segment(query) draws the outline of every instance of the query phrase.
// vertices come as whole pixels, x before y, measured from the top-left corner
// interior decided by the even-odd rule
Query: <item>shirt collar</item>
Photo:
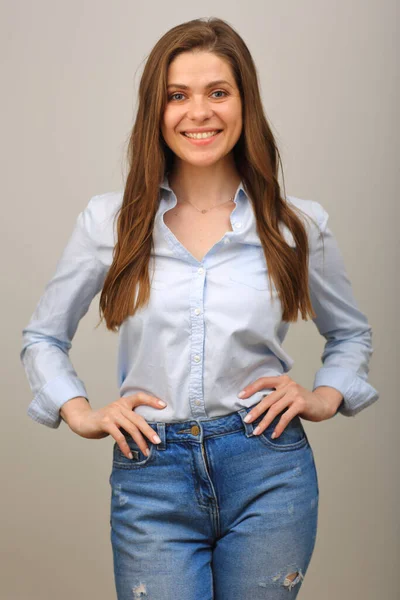
[[[160,184],[159,187],[167,190],[172,192],[173,191],[169,184],[168,174],[165,174],[163,180]],[[236,193],[240,190],[246,195],[243,184],[242,180],[241,180]]]
[[[256,230],[256,220],[252,204],[244,188],[243,181],[241,180],[235,194],[234,199],[236,206],[233,212],[232,220],[233,222],[233,232],[229,232],[234,235],[239,243],[261,246],[261,241]],[[169,191],[168,198],[164,198],[167,204],[160,205],[160,209],[162,214],[167,210],[176,204],[174,198],[176,198],[172,189],[169,184],[168,174],[165,174],[163,180],[159,186],[162,189]],[[282,223],[280,225],[281,232],[289,246],[294,247],[295,243],[293,236],[287,226]]]

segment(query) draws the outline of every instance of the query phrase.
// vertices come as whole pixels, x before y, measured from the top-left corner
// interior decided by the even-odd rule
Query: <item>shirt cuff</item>
[[[61,375],[47,383],[35,397],[30,404],[27,410],[27,415],[35,421],[51,428],[58,428],[62,420],[60,414],[60,408],[66,401],[80,395],[88,400],[88,395],[84,384],[79,378],[72,380],[69,376]]]
[[[322,367],[316,374],[313,387],[313,391],[320,386],[330,386],[340,391],[343,396],[343,400],[337,411],[346,416],[354,416],[361,411],[379,399],[379,392],[361,377],[356,374],[351,370],[339,367]]]

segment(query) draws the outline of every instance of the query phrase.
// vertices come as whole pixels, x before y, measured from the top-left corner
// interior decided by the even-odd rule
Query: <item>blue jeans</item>
[[[109,480],[111,488],[110,535],[113,553],[115,583],[118,600],[212,600],[289,600],[297,597],[314,550],[317,528],[319,489],[313,453],[300,418],[296,416],[278,438],[271,440],[271,434],[283,413],[278,414],[262,435],[251,435],[265,413],[248,425],[243,420],[251,407],[217,418],[169,422],[148,422],[161,439],[161,444],[154,444],[145,438],[151,451],[149,457],[143,454],[128,432],[122,429],[134,456],[133,460],[126,458],[114,442],[112,471]]]

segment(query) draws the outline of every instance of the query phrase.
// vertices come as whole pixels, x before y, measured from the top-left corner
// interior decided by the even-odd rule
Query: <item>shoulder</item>
[[[85,230],[92,240],[96,245],[105,243],[114,244],[116,237],[115,218],[118,210],[122,203],[123,195],[123,191],[112,191],[92,196],[81,214]]]
[[[306,220],[309,224],[311,217],[311,228],[316,225],[322,232],[326,227],[329,215],[325,208],[318,202],[313,200],[306,199],[302,199],[294,196],[286,196],[288,204],[293,206],[299,210],[306,218]]]
[[[319,239],[326,227],[329,216],[327,212],[319,202],[307,199],[303,199],[293,196],[286,196],[286,201],[289,206],[294,209],[297,216],[299,216],[304,225],[309,242],[310,251],[313,252],[317,245]],[[286,225],[282,223],[280,225],[281,232],[289,246],[294,247],[296,246],[292,233]]]
[[[108,222],[109,218],[113,218],[122,203],[123,191],[113,191],[100,194],[91,197],[85,210],[87,214],[100,228],[102,224]]]

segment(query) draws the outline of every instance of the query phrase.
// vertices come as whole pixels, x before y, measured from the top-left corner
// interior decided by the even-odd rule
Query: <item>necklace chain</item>
[[[208,209],[200,209],[193,204],[192,202],[188,201],[187,202],[193,206],[196,210],[204,214],[212,210],[217,207],[221,206],[228,203],[228,202],[232,202],[234,198],[234,196],[232,196],[229,200],[220,204],[215,205]]]

